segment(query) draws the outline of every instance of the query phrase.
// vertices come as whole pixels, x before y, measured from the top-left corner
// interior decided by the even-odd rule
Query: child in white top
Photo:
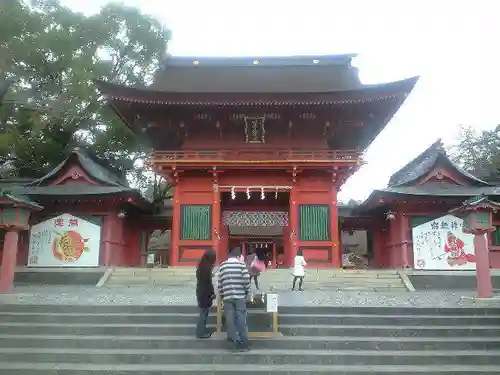
[[[294,275],[292,290],[295,290],[296,282],[298,279],[299,281],[299,291],[302,291],[303,281],[305,274],[305,268],[304,268],[307,264],[305,260],[303,254],[303,252],[300,248],[297,252],[296,256],[294,258],[294,266],[293,277]]]

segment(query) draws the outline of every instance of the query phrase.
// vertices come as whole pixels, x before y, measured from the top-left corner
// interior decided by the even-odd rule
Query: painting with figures
[[[415,269],[430,270],[474,270],[476,267],[474,251],[473,235],[463,233],[463,220],[452,215],[447,215],[412,228],[414,263]]]

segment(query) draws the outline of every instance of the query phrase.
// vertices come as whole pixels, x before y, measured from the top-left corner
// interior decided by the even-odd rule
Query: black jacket
[[[211,270],[206,271],[197,269],[196,273],[197,281],[196,293],[197,297],[198,307],[203,308],[207,308],[211,307],[215,296],[212,278]]]

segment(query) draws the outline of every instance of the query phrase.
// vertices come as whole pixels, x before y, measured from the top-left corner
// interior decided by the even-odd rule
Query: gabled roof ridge
[[[257,68],[261,66],[281,66],[288,65],[311,66],[319,66],[327,64],[346,65],[350,64],[352,59],[358,56],[354,53],[345,53],[343,54],[295,55],[287,55],[281,56],[277,55],[269,56],[257,55],[235,56],[178,56],[170,55],[165,58],[163,62],[166,66],[198,67],[204,67],[223,66],[227,67],[238,66],[253,66]]]
[[[74,147],[67,157],[58,165],[44,176],[29,183],[25,186],[40,186],[43,182],[59,173],[74,155],[75,156],[83,169],[89,174],[89,176],[99,182],[109,186],[128,187],[127,183],[109,169],[96,162],[82,147]]]
[[[390,177],[389,181],[388,186],[398,185],[401,184],[397,182],[404,174],[408,173],[408,170],[418,162],[420,162],[425,158],[431,156],[431,153],[440,152],[442,149],[444,152],[444,146],[440,137],[435,142],[430,145],[427,149],[419,154],[405,165],[397,171]]]
[[[481,185],[488,186],[490,185],[488,183],[474,176],[455,163],[449,158],[445,149],[441,138],[436,141],[424,151],[391,176],[389,180],[388,187],[393,187],[410,184],[423,176],[431,170],[437,162],[438,158],[442,157],[449,165],[466,178]]]

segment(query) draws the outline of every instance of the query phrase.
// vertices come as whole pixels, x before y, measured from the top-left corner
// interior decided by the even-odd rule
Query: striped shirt
[[[246,265],[235,258],[230,258],[222,263],[218,271],[218,285],[219,295],[223,300],[236,299],[245,299],[250,289],[250,276]]]

